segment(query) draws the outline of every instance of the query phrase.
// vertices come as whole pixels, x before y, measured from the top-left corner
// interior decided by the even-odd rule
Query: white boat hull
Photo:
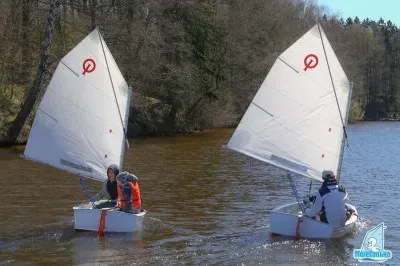
[[[147,212],[142,212],[138,214],[135,214],[118,211],[114,211],[113,208],[93,209],[91,204],[83,204],[73,207],[74,213],[74,226],[75,230],[92,231],[99,231],[102,209],[107,211],[104,221],[104,232],[131,232],[140,231],[142,227],[144,217]],[[98,203],[103,201],[99,201]]]
[[[344,227],[334,227],[330,225],[302,215],[297,202],[280,206],[271,211],[270,220],[270,230],[272,234],[274,234],[304,238],[338,238],[350,233],[356,229],[356,223],[358,219],[358,215],[352,215],[347,221]],[[299,217],[301,220],[298,226]],[[351,204],[350,206],[356,209]]]

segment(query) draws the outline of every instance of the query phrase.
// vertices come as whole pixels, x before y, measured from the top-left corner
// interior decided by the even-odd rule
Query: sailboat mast
[[[342,115],[340,108],[334,83],[330,67],[328,58],[326,52],[325,45],[323,40],[319,23],[317,24],[321,40],[325,56],[330,77],[332,86],[334,92],[337,105],[341,121],[342,124],[345,137],[346,139],[347,137],[347,135],[345,127],[345,122]]]
[[[128,96],[125,115],[125,128],[124,126],[125,132],[127,132],[128,121],[129,115],[130,106],[132,94],[132,90],[129,86],[128,91]],[[125,147],[125,142],[130,142],[125,138],[128,136],[124,135],[124,138],[122,142],[122,150],[121,159],[120,163],[119,168],[122,173],[123,169],[123,166],[125,154],[126,146]]]
[[[129,143],[127,139],[127,136],[126,131],[124,126],[122,117],[118,102],[118,100],[116,96],[115,90],[111,75],[110,70],[108,64],[107,58],[105,52],[101,35],[99,30],[97,27],[97,30],[99,37],[106,64],[110,80],[114,95],[118,111],[121,123],[123,130],[124,135],[126,142],[127,147],[129,148]]]
[[[345,134],[342,138],[342,141],[340,155],[339,163],[337,171],[337,178],[336,176],[338,183],[340,180],[341,170],[342,166],[344,149],[346,140]],[[349,93],[347,106],[346,111],[345,125],[347,126],[347,123],[351,105],[351,100],[352,94],[353,84],[351,81],[350,85],[350,89]]]
[[[339,164],[337,172],[337,180],[339,181],[340,177],[340,173],[342,164],[343,157],[343,153],[345,141],[347,138],[346,126],[347,122],[348,113],[351,101],[351,95],[352,85],[350,85],[349,99],[348,101],[345,120],[343,117],[337,96],[336,90],[331,71],[325,47],[319,23],[317,23],[318,28],[323,48],[326,61],[331,81],[332,86],[334,93],[338,109],[341,121],[343,128],[343,133],[344,137],[342,139],[342,145],[339,157]]]

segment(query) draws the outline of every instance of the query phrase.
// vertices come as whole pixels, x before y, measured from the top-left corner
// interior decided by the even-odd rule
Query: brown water
[[[400,264],[400,211],[399,177],[400,163],[400,122],[386,123],[367,123],[349,126],[350,149],[345,152],[342,181],[363,218],[356,233],[343,239],[330,241],[312,240],[295,240],[284,237],[271,237],[269,233],[269,212],[273,207],[294,200],[284,172],[222,149],[221,145],[227,142],[232,133],[231,129],[186,136],[142,139],[132,141],[125,159],[126,170],[133,172],[140,178],[142,192],[148,212],[142,232],[133,234],[108,234],[103,238],[98,238],[95,232],[75,233],[73,229],[72,207],[85,199],[78,177],[20,158],[24,146],[0,151],[0,264],[34,265],[50,264],[77,265],[98,263],[123,265],[132,264],[264,264],[305,265],[309,264],[338,265],[359,263],[351,257],[353,249],[360,247],[366,231],[383,221],[388,227],[385,233],[385,248],[393,252],[393,258],[387,264]],[[306,179],[295,179],[302,193],[306,193],[309,183]],[[92,180],[89,185],[92,192],[97,192],[101,184]]]

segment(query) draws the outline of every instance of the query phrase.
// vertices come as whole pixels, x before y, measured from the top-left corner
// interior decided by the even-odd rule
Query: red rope
[[[298,217],[298,219],[296,227],[296,231],[295,240],[298,240],[300,237],[300,225],[302,221],[301,217]]]
[[[107,214],[107,210],[102,210],[101,215],[98,231],[98,236],[102,237],[103,236],[104,236],[105,220]]]

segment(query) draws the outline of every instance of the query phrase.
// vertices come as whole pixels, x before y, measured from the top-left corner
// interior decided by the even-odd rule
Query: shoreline
[[[197,134],[209,133],[214,132],[220,130],[235,129],[237,125],[236,126],[216,128],[212,129],[196,130],[184,132],[182,131],[172,132],[154,133],[145,135],[133,135],[128,137],[128,139],[136,139],[153,138],[170,137],[181,136],[185,136]],[[396,122],[400,122],[400,120],[398,119],[386,119],[382,120],[361,120],[354,122],[349,122],[348,125],[360,124],[365,123],[375,123]],[[27,145],[26,144],[27,140],[20,142],[13,143],[6,141],[4,141],[0,140],[0,148],[8,148]]]

